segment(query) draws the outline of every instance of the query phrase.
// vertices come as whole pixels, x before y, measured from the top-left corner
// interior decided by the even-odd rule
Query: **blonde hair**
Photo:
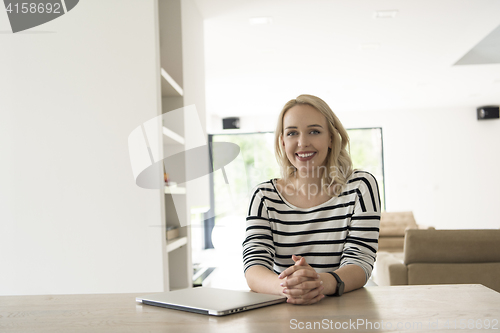
[[[285,104],[279,116],[275,133],[275,152],[276,158],[280,167],[282,177],[286,181],[295,174],[296,169],[289,160],[282,144],[283,132],[283,121],[285,113],[294,106],[299,105],[310,105],[326,117],[328,128],[332,141],[332,147],[328,152],[325,162],[324,168],[330,172],[323,172],[322,179],[322,186],[326,193],[333,193],[334,196],[338,196],[342,191],[353,171],[352,161],[348,151],[350,149],[349,138],[347,132],[340,121],[327,104],[321,99],[315,96],[309,95],[301,95]]]

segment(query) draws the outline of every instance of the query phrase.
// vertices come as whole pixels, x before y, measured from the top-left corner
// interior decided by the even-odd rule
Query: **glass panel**
[[[216,220],[228,214],[246,216],[247,202],[249,193],[253,187],[272,178],[280,178],[280,173],[274,154],[273,144],[274,138],[274,133],[256,133],[252,134],[213,135],[213,142],[229,142],[237,144],[241,149],[239,158],[235,162],[235,167],[231,169],[231,176],[227,177],[231,187],[231,194],[223,191],[225,179],[222,173],[214,173],[214,196]],[[244,205],[241,201],[235,208],[229,195],[230,195],[239,199],[244,199]]]
[[[246,214],[250,191],[258,184],[273,178],[280,178],[279,167],[274,155],[274,133],[254,133],[252,134],[234,134],[212,135],[213,142],[229,142],[237,144],[241,150],[239,156],[225,168],[224,173],[220,171],[213,173],[213,184],[212,191],[214,207],[214,225],[204,230],[205,237],[211,237],[215,248],[202,251],[193,249],[196,258],[195,262],[205,267],[218,267],[206,286],[240,289],[246,287],[246,283],[242,274],[241,245],[244,239]],[[381,128],[349,129],[351,155],[355,169],[367,171],[373,174],[378,181],[383,211],[385,206],[384,188],[382,130]],[[225,278],[218,278],[222,273]],[[233,281],[231,286],[227,281]]]
[[[213,142],[231,142],[240,146],[242,162],[239,163],[239,168],[235,168],[232,173],[231,195],[240,199],[246,196],[251,189],[258,184],[273,178],[280,178],[280,171],[274,155],[274,133],[256,133],[248,134],[214,135]],[[354,168],[372,173],[378,181],[383,211],[385,209],[383,163],[382,128],[347,129],[350,139],[350,149]],[[222,174],[214,174],[214,192],[216,220],[231,211],[231,214],[245,215],[247,206],[240,204],[232,208],[232,200],[228,197],[228,193],[223,191],[224,179]]]
[[[363,128],[361,129],[349,129],[347,130],[350,140],[350,150],[354,168],[360,170],[370,172],[376,179],[378,183],[381,200],[381,205],[383,212],[385,209],[384,172],[383,161],[382,128]]]

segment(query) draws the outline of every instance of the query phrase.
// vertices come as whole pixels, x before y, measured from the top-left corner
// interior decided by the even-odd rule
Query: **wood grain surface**
[[[216,317],[144,305],[135,302],[135,297],[142,294],[49,295],[45,296],[0,296],[0,332],[182,332],[231,332],[235,333],[256,332],[316,332],[351,331],[397,332],[462,331],[474,332],[479,331],[500,331],[500,294],[481,285],[432,285],[430,286],[409,286],[367,287],[345,294],[341,297],[327,297],[317,304],[309,306],[301,306],[284,303],[222,317]],[[484,328],[489,321],[490,328]],[[497,330],[493,330],[495,321]]]

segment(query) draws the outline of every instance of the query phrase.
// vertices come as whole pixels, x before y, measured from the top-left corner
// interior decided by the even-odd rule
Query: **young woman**
[[[247,220],[246,238],[243,244],[243,255],[245,274],[248,285],[253,291],[272,294],[286,295],[287,302],[295,304],[312,304],[318,302],[326,295],[338,295],[362,287],[370,276],[377,252],[380,215],[380,200],[377,182],[370,173],[353,170],[352,162],[347,150],[349,140],[346,130],[326,103],[316,96],[301,95],[285,104],[279,116],[275,137],[275,153],[281,169],[282,178],[261,183],[252,191]]]

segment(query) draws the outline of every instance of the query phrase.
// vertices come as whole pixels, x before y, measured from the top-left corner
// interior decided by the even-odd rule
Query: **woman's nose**
[[[300,135],[298,141],[298,146],[301,147],[307,147],[309,145],[309,141],[307,137],[308,136]]]

